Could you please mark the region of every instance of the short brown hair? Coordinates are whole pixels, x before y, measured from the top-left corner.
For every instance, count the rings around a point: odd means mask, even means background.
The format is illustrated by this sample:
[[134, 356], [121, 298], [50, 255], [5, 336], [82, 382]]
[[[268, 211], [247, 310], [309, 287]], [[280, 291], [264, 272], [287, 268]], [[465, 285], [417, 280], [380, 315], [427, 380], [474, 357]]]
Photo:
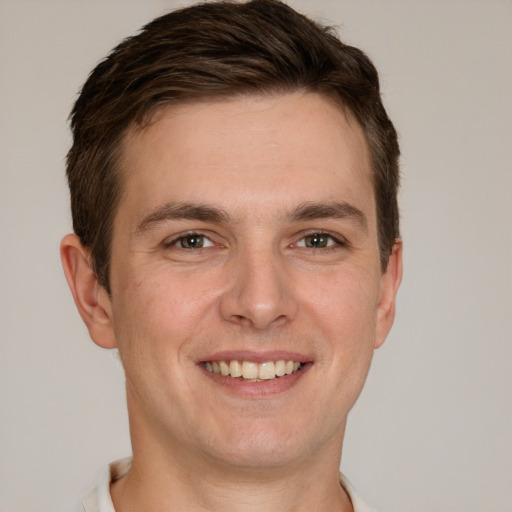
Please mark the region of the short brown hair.
[[331, 28], [321, 26], [278, 0], [253, 0], [245, 3], [226, 1], [205, 3], [171, 12], [150, 22], [138, 34], [123, 41], [93, 70], [83, 87], [70, 116], [74, 142], [67, 156], [67, 173], [70, 190], [74, 231], [90, 251], [100, 283], [109, 291], [109, 262], [113, 220], [123, 187], [119, 166], [121, 142], [128, 128], [135, 125], [143, 128], [155, 110], [164, 105], [208, 97], [222, 97], [251, 93], [281, 93], [302, 90], [324, 94], [352, 113], [363, 128], [369, 147], [373, 169], [373, 182], [376, 199], [381, 266], [384, 271], [390, 254], [399, 232], [399, 219], [397, 202], [399, 149], [396, 132], [382, 104], [377, 71], [366, 55], [360, 50], [342, 43]]

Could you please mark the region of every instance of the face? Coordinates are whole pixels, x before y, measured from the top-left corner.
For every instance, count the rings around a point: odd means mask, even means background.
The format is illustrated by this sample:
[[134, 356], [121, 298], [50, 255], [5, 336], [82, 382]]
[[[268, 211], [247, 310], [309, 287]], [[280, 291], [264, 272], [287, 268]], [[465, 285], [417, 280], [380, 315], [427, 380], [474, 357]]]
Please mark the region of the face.
[[[375, 349], [390, 329], [398, 277], [395, 271], [381, 274], [374, 197], [367, 145], [358, 124], [321, 95], [296, 93], [173, 106], [160, 113], [146, 130], [129, 133], [125, 141], [122, 165], [125, 188], [114, 223], [111, 266], [111, 328], [125, 368], [134, 453], [154, 442], [194, 460], [249, 467], [269, 467], [327, 457], [340, 450], [347, 415], [361, 390]], [[389, 261], [392, 266], [399, 257], [396, 252]]]

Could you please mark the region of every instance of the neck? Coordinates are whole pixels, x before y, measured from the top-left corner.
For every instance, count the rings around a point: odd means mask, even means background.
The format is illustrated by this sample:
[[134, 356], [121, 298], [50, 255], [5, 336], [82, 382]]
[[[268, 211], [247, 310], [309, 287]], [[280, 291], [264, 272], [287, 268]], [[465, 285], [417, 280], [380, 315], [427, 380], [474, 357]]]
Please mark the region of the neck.
[[117, 512], [187, 512], [191, 510], [204, 511], [243, 512], [292, 512], [304, 512], [314, 510], [320, 512], [352, 512], [352, 506], [348, 496], [340, 484], [337, 467], [332, 468], [311, 464], [306, 468], [291, 468], [276, 470], [243, 471], [239, 468], [235, 471], [219, 473], [215, 468], [204, 466], [199, 470], [182, 469], [176, 464], [163, 468], [152, 458], [150, 467], [135, 456], [130, 472], [111, 486], [112, 498]]
[[209, 512], [217, 511], [230, 512], [262, 512], [309, 512], [313, 510], [320, 512], [352, 512], [353, 508], [346, 492], [341, 486], [339, 480], [340, 446], [335, 449], [331, 447], [324, 454], [276, 467], [233, 467], [212, 459], [196, 457], [192, 451], [174, 446], [170, 449], [162, 449], [162, 445], [150, 447], [146, 444], [143, 449], [134, 439], [134, 454], [131, 470], [111, 486], [111, 492], [116, 512], [187, 512], [191, 510]]

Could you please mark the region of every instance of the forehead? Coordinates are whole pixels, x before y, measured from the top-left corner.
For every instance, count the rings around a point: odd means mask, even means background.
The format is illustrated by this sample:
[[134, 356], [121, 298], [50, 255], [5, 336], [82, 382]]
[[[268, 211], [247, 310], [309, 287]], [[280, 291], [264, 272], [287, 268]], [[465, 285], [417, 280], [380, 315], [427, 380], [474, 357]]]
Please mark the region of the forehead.
[[370, 162], [366, 138], [357, 121], [328, 98], [318, 94], [300, 92], [267, 96], [247, 96], [214, 101], [208, 100], [165, 107], [159, 111], [144, 129], [130, 129], [123, 143], [121, 167], [124, 193], [121, 202], [125, 209], [143, 214], [154, 205], [171, 201], [221, 203], [223, 207], [243, 209], [253, 208], [256, 214], [262, 208], [294, 208], [294, 202], [346, 200], [352, 203], [373, 203]]

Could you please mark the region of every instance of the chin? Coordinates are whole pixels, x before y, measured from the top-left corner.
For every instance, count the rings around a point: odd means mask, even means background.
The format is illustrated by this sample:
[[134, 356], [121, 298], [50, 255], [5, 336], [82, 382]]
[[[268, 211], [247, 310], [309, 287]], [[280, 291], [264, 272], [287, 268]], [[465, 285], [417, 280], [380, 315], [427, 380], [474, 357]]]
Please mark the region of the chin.
[[225, 434], [221, 440], [211, 440], [210, 453], [221, 463], [234, 467], [251, 471], [261, 469], [269, 469], [292, 465], [310, 455], [312, 444], [307, 438], [305, 429], [294, 429], [287, 425], [276, 425], [274, 420], [273, 425], [264, 422], [260, 425], [252, 425], [245, 429], [234, 428]]

